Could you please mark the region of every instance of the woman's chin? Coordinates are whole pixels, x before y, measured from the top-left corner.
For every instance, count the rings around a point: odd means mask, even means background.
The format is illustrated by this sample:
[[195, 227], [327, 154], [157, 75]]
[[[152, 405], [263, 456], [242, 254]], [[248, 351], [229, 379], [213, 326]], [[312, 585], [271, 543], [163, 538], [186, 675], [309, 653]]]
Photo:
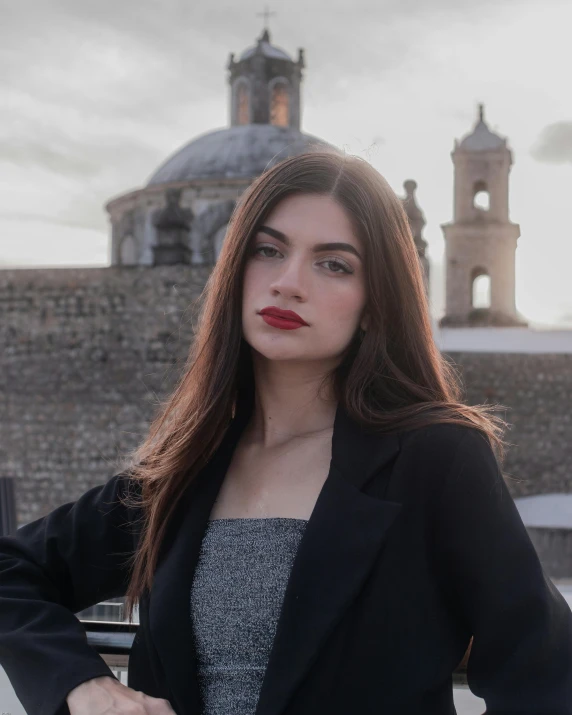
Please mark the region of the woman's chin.
[[257, 340], [250, 343], [252, 350], [261, 358], [271, 361], [304, 361], [314, 359], [306, 350], [302, 350], [300, 346], [288, 345], [286, 340], [274, 339], [270, 340]]
[[329, 366], [334, 367], [339, 362], [339, 358], [335, 356], [326, 355], [322, 352], [310, 353], [312, 352], [290, 349], [285, 349], [275, 345], [271, 348], [264, 346], [254, 347], [255, 359], [259, 361], [266, 361], [274, 363], [281, 363], [291, 365], [297, 364], [302, 365], [306, 364], [314, 369], [316, 365], [321, 363], [324, 367]]
[[271, 349], [264, 348], [256, 350], [260, 357], [266, 360], [275, 362], [298, 361], [304, 362], [309, 359], [307, 355], [298, 351], [289, 350]]

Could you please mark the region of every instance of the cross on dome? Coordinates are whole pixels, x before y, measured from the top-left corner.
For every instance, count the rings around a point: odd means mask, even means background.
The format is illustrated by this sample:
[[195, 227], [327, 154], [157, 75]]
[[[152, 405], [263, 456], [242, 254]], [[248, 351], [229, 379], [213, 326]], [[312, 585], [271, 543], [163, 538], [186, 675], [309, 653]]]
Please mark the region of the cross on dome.
[[264, 12], [258, 13], [257, 12], [257, 16], [260, 16], [264, 18], [264, 30], [269, 30], [268, 23], [269, 18], [272, 16], [276, 16], [278, 14], [277, 13], [268, 9], [268, 6], [265, 6]]

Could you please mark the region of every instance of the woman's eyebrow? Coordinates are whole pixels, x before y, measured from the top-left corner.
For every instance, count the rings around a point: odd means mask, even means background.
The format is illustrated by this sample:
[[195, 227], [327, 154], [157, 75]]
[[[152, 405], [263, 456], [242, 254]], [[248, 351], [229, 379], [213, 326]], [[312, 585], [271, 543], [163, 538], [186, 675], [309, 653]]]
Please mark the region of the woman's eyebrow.
[[[313, 252], [317, 252], [329, 250], [339, 250], [348, 252], [356, 256], [361, 260], [361, 256], [357, 250], [353, 245], [343, 242], [329, 242], [325, 243], [314, 244]], [[261, 232], [266, 233], [280, 241], [286, 245], [292, 245], [290, 240], [283, 232], [265, 225], [259, 227], [257, 232]]]

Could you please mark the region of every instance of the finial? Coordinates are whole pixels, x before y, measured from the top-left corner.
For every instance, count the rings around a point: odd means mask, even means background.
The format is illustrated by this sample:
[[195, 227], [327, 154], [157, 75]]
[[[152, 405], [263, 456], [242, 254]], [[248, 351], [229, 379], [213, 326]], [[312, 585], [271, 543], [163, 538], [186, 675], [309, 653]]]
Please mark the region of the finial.
[[417, 188], [417, 183], [413, 180], [406, 180], [403, 185], [404, 188], [408, 197], [412, 197], [414, 194]]
[[257, 16], [262, 16], [264, 19], [264, 32], [268, 37], [265, 41], [269, 41], [269, 32], [268, 22], [270, 17], [276, 15], [276, 12], [269, 11], [268, 6], [266, 6], [263, 12], [257, 14]]
[[484, 122], [484, 105], [483, 103], [479, 103], [478, 107], [479, 111], [479, 120], [480, 122]]
[[423, 229], [426, 223], [424, 215], [417, 203], [415, 194], [417, 187], [417, 182], [412, 179], [407, 179], [403, 184], [406, 194], [402, 201], [412, 233], [417, 248], [420, 256], [425, 255], [425, 248], [427, 244], [422, 235]]

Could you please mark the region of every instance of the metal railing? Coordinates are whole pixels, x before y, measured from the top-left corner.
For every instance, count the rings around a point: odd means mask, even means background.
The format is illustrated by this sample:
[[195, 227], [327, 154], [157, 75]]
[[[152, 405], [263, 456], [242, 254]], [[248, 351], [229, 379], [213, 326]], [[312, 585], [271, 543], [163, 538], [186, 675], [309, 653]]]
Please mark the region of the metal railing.
[[134, 623], [79, 619], [86, 631], [88, 644], [96, 650], [116, 676], [123, 684], [127, 684], [127, 674], [129, 659], [129, 655], [134, 638], [139, 625]]
[[[80, 622], [85, 626], [88, 642], [100, 655], [121, 682], [126, 684], [130, 650], [137, 630], [139, 626], [135, 623], [92, 620], [80, 618]], [[466, 675], [466, 664], [470, 650], [470, 645], [462, 661], [453, 674], [453, 687], [457, 689], [469, 689]]]

